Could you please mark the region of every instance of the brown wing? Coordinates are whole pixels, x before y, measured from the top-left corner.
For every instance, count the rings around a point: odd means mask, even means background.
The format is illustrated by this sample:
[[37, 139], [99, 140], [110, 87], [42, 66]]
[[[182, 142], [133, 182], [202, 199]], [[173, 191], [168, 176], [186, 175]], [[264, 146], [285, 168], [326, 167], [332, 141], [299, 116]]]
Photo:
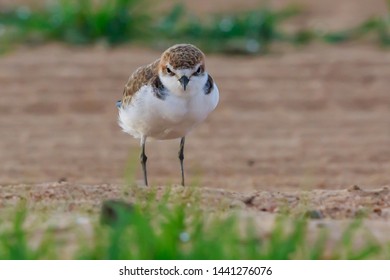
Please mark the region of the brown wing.
[[154, 62], [148, 65], [138, 68], [130, 77], [124, 89], [122, 101], [122, 105], [128, 105], [130, 102], [133, 95], [144, 85], [146, 85], [150, 83], [154, 80], [153, 78], [158, 75], [158, 67], [159, 63], [159, 59]]

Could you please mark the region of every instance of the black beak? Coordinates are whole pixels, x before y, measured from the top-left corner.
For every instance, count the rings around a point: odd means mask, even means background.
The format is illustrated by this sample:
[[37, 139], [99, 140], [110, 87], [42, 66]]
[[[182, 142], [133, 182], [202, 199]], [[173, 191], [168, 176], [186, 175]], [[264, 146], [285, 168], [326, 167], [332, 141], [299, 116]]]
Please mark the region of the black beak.
[[184, 87], [183, 88], [185, 92], [187, 85], [189, 82], [189, 78], [187, 76], [183, 75], [179, 80], [180, 84]]

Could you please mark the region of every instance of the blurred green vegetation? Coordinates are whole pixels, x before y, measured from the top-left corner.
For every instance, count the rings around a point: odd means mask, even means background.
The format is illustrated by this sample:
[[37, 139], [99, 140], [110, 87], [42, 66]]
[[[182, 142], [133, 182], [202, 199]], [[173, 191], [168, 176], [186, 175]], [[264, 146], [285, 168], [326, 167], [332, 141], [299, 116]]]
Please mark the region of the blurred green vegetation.
[[300, 10], [295, 7], [289, 7], [285, 9], [276, 11], [268, 8], [264, 6], [256, 10], [245, 12], [239, 12], [228, 14], [215, 14], [208, 18], [202, 19], [189, 14], [185, 9], [184, 6], [178, 5], [169, 13], [157, 22], [156, 29], [161, 36], [161, 40], [172, 41], [178, 40], [194, 42], [198, 45], [207, 50], [216, 52], [255, 53], [266, 52], [270, 44], [276, 41], [283, 41], [288, 38], [281, 29], [280, 24], [293, 17], [299, 14]]
[[0, 13], [0, 22], [4, 28], [9, 27], [17, 39], [21, 39], [29, 41], [58, 40], [74, 44], [81, 44], [95, 42], [99, 40], [105, 40], [111, 44], [117, 44], [127, 41], [132, 38], [141, 38], [144, 31], [143, 27], [150, 21], [147, 13], [142, 12], [142, 2], [138, 0], [125, 0], [103, 1], [94, 4], [92, 0], [81, 1], [73, 0], [59, 0], [48, 3], [42, 10], [31, 10], [28, 6], [23, 6]]
[[293, 44], [305, 44], [315, 40], [322, 40], [329, 43], [337, 43], [360, 39], [364, 37], [374, 37], [382, 46], [390, 46], [390, 12], [384, 17], [371, 18], [354, 28], [333, 32], [328, 32], [324, 30], [305, 29], [294, 32], [287, 32], [283, 30], [282, 25], [285, 21], [300, 14], [300, 8], [290, 7], [280, 10], [273, 10], [264, 5], [257, 10], [210, 15], [200, 18], [188, 12], [183, 5], [177, 5], [165, 13], [159, 13], [158, 17], [152, 15], [151, 8], [154, 4], [150, 1], [132, 0], [102, 0], [98, 1], [88, 0], [81, 1], [73, 0], [59, 0], [51, 2], [39, 9], [33, 9], [23, 6], [5, 11], [0, 11], [0, 51], [8, 48], [16, 43], [39, 43], [51, 40], [66, 42], [72, 44], [84, 44], [100, 42], [105, 42], [110, 45], [137, 41], [148, 45], [165, 47], [171, 44], [179, 42], [189, 42], [194, 43], [209, 51], [219, 52], [254, 53], [262, 53], [267, 51], [273, 42], [285, 42]]
[[[270, 232], [259, 233], [253, 220], [227, 208], [213, 211], [202, 209], [199, 196], [192, 188], [183, 188], [180, 192], [168, 190], [158, 196], [155, 188], [141, 189], [131, 188], [132, 196], [137, 202], [133, 204], [128, 203], [123, 200], [111, 200], [103, 202], [100, 214], [100, 222], [96, 217], [98, 213], [84, 217], [84, 223], [66, 226], [58, 228], [54, 225], [46, 228], [32, 226], [28, 207], [25, 203], [15, 210], [13, 217], [0, 221], [0, 259], [61, 259], [65, 258], [78, 259], [367, 259], [388, 257], [388, 246], [379, 245], [371, 235], [364, 236], [364, 243], [356, 247], [356, 240], [361, 240], [361, 219], [353, 221], [338, 241], [332, 240], [333, 245], [329, 247], [329, 233], [326, 227], [318, 229], [316, 234], [312, 230], [309, 237], [307, 217], [289, 218], [281, 214], [277, 217]], [[86, 218], [89, 222], [85, 223]]]

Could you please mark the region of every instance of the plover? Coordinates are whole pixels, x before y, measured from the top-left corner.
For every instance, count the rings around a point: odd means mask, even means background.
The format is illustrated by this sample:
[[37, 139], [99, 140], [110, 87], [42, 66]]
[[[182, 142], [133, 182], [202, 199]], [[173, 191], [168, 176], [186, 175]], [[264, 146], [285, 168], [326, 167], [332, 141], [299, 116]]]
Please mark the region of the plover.
[[146, 166], [147, 158], [145, 151], [145, 143], [148, 138], [161, 140], [176, 139], [180, 138], [180, 146], [178, 156], [180, 161], [181, 175], [181, 185], [185, 185], [183, 164], [185, 139], [186, 135], [196, 126], [203, 121], [217, 106], [219, 99], [219, 93], [218, 88], [210, 74], [207, 73], [205, 66], [205, 54], [192, 44], [178, 44], [167, 49], [160, 58], [148, 65], [138, 68], [130, 77], [124, 89], [122, 100], [116, 102], [119, 110], [118, 122], [123, 131], [140, 140], [141, 150], [140, 158], [143, 171], [145, 185], [148, 186], [147, 170]]

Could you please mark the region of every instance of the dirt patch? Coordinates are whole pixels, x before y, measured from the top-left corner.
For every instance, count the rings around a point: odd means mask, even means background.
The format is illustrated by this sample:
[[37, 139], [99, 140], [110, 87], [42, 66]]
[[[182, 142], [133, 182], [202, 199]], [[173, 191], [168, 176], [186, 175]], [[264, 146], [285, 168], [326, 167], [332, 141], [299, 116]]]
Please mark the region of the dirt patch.
[[[386, 187], [375, 190], [364, 190], [355, 185], [347, 189], [337, 190], [287, 191], [274, 191], [236, 192], [213, 188], [198, 188], [175, 186], [170, 187], [171, 193], [182, 193], [189, 190], [197, 196], [200, 195], [201, 206], [210, 209], [228, 208], [233, 209], [253, 210], [258, 212], [277, 213], [290, 213], [295, 216], [306, 216], [312, 219], [339, 219], [366, 217], [371, 219], [386, 220], [390, 219], [390, 190]], [[55, 183], [1, 185], [0, 202], [0, 207], [16, 206], [20, 201], [27, 201], [32, 209], [45, 205], [49, 207], [51, 205], [59, 211], [78, 211], [85, 207], [91, 210], [100, 205], [103, 200], [115, 199], [126, 197], [131, 202], [135, 202], [134, 187], [127, 187], [115, 184], [103, 184], [97, 185], [57, 182]], [[168, 189], [167, 187], [156, 187], [157, 194], [156, 199], [160, 198]]]
[[[357, 186], [353, 186], [347, 189], [328, 191], [323, 190], [305, 191], [284, 191], [236, 192], [213, 188], [197, 188], [189, 190], [179, 186], [173, 186], [168, 189], [171, 195], [183, 198], [191, 194], [199, 198], [196, 206], [211, 213], [235, 213], [244, 224], [248, 217], [255, 223], [258, 234], [268, 236], [274, 227], [277, 213], [288, 213], [292, 218], [290, 222], [299, 217], [308, 217], [308, 242], [314, 241], [324, 229], [328, 233], [327, 246], [329, 253], [338, 244], [345, 231], [351, 224], [351, 218], [365, 218], [354, 234], [355, 246], [360, 246], [371, 240], [382, 242], [390, 242], [389, 232], [390, 206], [390, 192], [388, 188], [384, 188], [376, 190], [363, 190]], [[27, 202], [29, 214], [27, 221], [28, 228], [34, 228], [34, 234], [38, 236], [49, 227], [59, 235], [67, 239], [74, 238], [73, 231], [81, 230], [87, 234], [93, 229], [92, 224], [99, 219], [103, 201], [121, 198], [128, 202], [136, 202], [142, 196], [134, 196], [135, 192], [139, 191], [138, 187], [130, 188], [115, 184], [86, 185], [63, 182], [57, 183], [1, 185], [0, 199], [1, 219], [5, 217], [12, 217], [15, 207], [22, 201]], [[168, 191], [167, 187], [156, 187], [156, 201]], [[71, 253], [62, 257], [72, 257]], [[75, 249], [70, 246], [69, 252]]]

